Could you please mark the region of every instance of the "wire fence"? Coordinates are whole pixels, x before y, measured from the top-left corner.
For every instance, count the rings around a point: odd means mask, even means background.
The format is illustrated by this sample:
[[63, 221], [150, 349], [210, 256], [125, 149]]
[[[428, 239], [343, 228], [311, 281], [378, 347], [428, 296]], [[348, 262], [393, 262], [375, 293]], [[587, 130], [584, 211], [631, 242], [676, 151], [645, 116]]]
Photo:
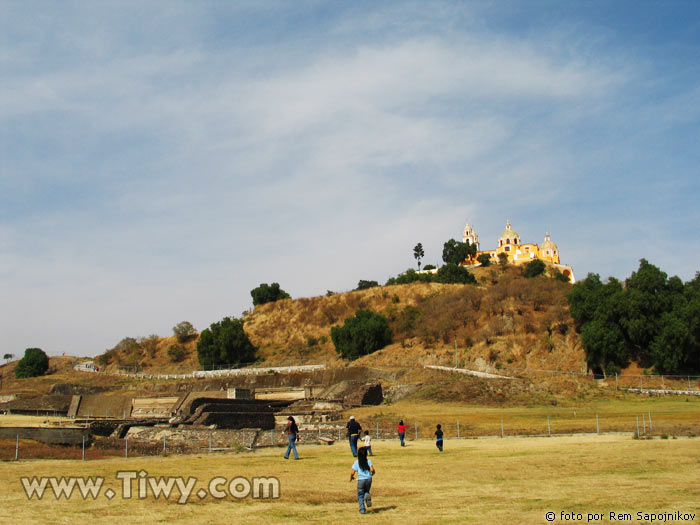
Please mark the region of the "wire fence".
[[[675, 412], [641, 411], [634, 413], [607, 413], [573, 409], [559, 409], [546, 413], [540, 410], [535, 413], [499, 414], [495, 412], [477, 419], [435, 418], [429, 422], [424, 419], [419, 422], [406, 421], [405, 444], [410, 447], [411, 442], [433, 440], [439, 423], [446, 441], [462, 439], [545, 437], [623, 433], [636, 438], [659, 438], [696, 437], [700, 435], [700, 412], [696, 410]], [[136, 437], [91, 439], [89, 435], [77, 446], [48, 445], [19, 437], [0, 439], [0, 460], [47, 458], [92, 460], [108, 457], [163, 456], [178, 454], [192, 454], [226, 452], [239, 452], [266, 447], [287, 446], [288, 440], [278, 427], [270, 430], [247, 430], [235, 431], [195, 429], [176, 435], [158, 434], [150, 439]], [[334, 443], [340, 446], [349, 446], [344, 422], [335, 424], [314, 424], [302, 425], [299, 434], [299, 446]], [[400, 443], [396, 423], [371, 419], [361, 423], [370, 436], [374, 454]]]

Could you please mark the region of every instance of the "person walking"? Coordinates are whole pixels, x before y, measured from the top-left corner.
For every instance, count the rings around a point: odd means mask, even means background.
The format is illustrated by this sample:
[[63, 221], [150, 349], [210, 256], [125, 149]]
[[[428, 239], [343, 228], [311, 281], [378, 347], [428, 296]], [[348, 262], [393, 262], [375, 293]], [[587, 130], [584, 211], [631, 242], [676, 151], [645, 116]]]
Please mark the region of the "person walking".
[[442, 452], [443, 450], [443, 432], [441, 429], [441, 425], [437, 424], [436, 430], [434, 435], [436, 439], [436, 445], [439, 451]]
[[371, 438], [370, 433], [368, 430], [364, 430], [364, 435], [362, 439], [364, 449], [365, 448], [366, 448], [369, 456], [373, 456], [373, 453], [371, 447]]
[[397, 427], [398, 434], [402, 448], [403, 447], [405, 446], [404, 439], [405, 439], [406, 427], [403, 421], [404, 420], [400, 420]]
[[350, 416], [348, 423], [346, 425], [347, 433], [349, 440], [350, 447], [353, 457], [357, 457], [358, 451], [357, 444], [360, 433], [362, 429], [361, 425], [355, 420], [354, 416]]
[[359, 507], [359, 511], [362, 515], [366, 513], [366, 507], [371, 509], [372, 503], [370, 491], [372, 482], [372, 477], [375, 473], [372, 461], [367, 458], [367, 448], [363, 447], [359, 449], [357, 459], [353, 464], [350, 476], [351, 483], [357, 473], [357, 494]]
[[296, 447], [296, 442], [298, 439], [298, 434], [299, 430], [297, 425], [293, 416], [290, 415], [287, 419], [288, 419], [283, 435], [286, 433], [288, 440], [288, 447], [284, 455], [284, 459], [289, 459], [290, 452], [293, 452], [295, 461], [299, 459]]

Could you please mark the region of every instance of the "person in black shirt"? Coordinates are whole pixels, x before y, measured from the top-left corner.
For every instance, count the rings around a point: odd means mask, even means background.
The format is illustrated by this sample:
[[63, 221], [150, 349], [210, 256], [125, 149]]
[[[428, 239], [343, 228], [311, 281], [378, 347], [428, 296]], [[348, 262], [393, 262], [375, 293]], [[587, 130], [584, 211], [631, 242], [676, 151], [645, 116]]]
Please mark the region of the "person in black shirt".
[[360, 432], [362, 429], [361, 425], [355, 420], [354, 416], [350, 416], [348, 423], [346, 425], [347, 433], [349, 440], [351, 450], [353, 457], [357, 457], [357, 443], [359, 436]]
[[443, 431], [441, 430], [441, 426], [442, 425], [438, 424], [436, 430], [435, 435], [434, 433], [436, 440], [436, 445], [439, 451], [442, 452], [443, 450]]

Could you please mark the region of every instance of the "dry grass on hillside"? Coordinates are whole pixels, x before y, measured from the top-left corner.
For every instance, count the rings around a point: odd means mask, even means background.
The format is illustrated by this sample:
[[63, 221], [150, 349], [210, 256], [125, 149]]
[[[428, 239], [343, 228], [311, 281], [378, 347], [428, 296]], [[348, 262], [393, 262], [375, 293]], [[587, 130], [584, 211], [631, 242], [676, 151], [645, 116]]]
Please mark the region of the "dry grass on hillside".
[[320, 362], [341, 363], [330, 339], [330, 329], [352, 315], [361, 307], [386, 315], [392, 328], [394, 343], [384, 349], [359, 359], [354, 364], [372, 366], [411, 366], [417, 364], [461, 365], [489, 371], [505, 368], [534, 368], [585, 371], [585, 356], [568, 311], [565, 295], [570, 288], [568, 284], [544, 277], [532, 279], [522, 278], [520, 268], [486, 268], [476, 273], [481, 285], [446, 285], [434, 283], [418, 283], [380, 287], [330, 296], [279, 301], [257, 307], [246, 319], [246, 330], [266, 362]]
[[[385, 367], [425, 364], [459, 365], [486, 371], [495, 371], [506, 368], [555, 369], [580, 372], [586, 370], [584, 353], [570, 317], [565, 297], [570, 285], [545, 277], [530, 279], [522, 278], [522, 268], [475, 268], [478, 285], [450, 285], [420, 282], [404, 285], [381, 286], [370, 289], [309, 298], [287, 299], [258, 306], [245, 317], [245, 329], [251, 341], [258, 349], [258, 356], [268, 365], [323, 363], [343, 366], [347, 364], [336, 353], [330, 336], [331, 328], [342, 323], [359, 309], [369, 309], [387, 316], [392, 329], [394, 343], [384, 349], [357, 360], [352, 364]], [[177, 342], [174, 337], [151, 337], [133, 340], [128, 350], [112, 351], [110, 369], [127, 366], [164, 371], [198, 368], [195, 337], [184, 344], [185, 358], [177, 363], [168, 355], [168, 349]]]

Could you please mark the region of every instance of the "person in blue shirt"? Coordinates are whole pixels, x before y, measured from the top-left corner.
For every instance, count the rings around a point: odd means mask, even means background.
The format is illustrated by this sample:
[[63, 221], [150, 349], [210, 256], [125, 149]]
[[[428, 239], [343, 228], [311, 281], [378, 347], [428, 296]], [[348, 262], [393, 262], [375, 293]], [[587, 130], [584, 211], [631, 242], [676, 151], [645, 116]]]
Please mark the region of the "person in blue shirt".
[[367, 457], [367, 449], [363, 447], [358, 450], [357, 460], [353, 463], [350, 478], [351, 483], [357, 473], [357, 491], [359, 507], [359, 512], [362, 514], [366, 513], [365, 506], [371, 508], [372, 504], [370, 492], [372, 481], [372, 476], [376, 473], [371, 461]]

